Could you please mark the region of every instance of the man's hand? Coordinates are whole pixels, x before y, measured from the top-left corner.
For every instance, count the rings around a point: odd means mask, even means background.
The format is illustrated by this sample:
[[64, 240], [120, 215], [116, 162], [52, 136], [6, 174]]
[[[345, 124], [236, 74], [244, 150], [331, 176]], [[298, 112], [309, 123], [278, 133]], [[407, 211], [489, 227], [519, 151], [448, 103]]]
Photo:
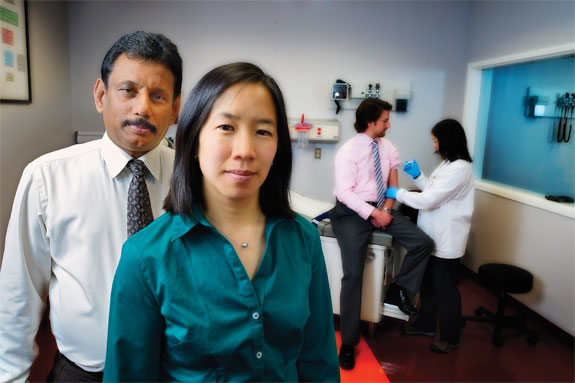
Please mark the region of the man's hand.
[[384, 211], [378, 209], [374, 209], [371, 214], [371, 223], [376, 227], [381, 229], [385, 229], [390, 222], [392, 221], [393, 217], [392, 215]]

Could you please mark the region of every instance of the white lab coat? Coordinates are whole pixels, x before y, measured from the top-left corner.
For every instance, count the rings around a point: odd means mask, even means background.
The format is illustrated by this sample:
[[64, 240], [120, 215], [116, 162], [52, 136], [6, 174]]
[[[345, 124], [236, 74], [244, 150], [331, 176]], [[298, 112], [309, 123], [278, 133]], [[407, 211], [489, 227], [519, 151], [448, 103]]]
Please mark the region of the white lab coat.
[[417, 225], [435, 241], [434, 256], [441, 258], [452, 259], [461, 257], [465, 251], [470, 230], [471, 218], [474, 206], [474, 184], [472, 166], [470, 162], [463, 160], [458, 160], [451, 162], [445, 160], [437, 167], [428, 179], [423, 173], [415, 180], [417, 187], [421, 189], [421, 193], [400, 189], [397, 194], [398, 201], [419, 210]]

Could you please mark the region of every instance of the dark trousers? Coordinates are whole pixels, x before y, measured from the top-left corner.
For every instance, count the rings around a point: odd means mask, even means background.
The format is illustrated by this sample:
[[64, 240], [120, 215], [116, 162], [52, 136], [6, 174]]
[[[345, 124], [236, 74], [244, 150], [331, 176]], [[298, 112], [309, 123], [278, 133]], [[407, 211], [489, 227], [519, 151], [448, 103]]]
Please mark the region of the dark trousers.
[[59, 352], [58, 351], [55, 358], [54, 365], [47, 378], [47, 382], [102, 382], [103, 376], [103, 372], [90, 372], [82, 369]]
[[439, 323], [440, 339], [452, 344], [459, 343], [462, 319], [461, 298], [457, 285], [459, 277], [460, 267], [460, 259], [445, 259], [432, 256], [429, 261], [423, 279], [420, 294], [421, 302], [420, 313], [413, 326], [424, 331], [431, 331], [435, 332], [437, 327], [437, 320]]
[[[361, 304], [363, 273], [369, 239], [375, 228], [370, 221], [363, 219], [354, 211], [338, 200], [335, 207], [328, 214], [341, 251], [343, 274], [340, 296], [340, 329], [342, 337], [342, 343], [353, 345], [359, 341], [359, 326], [361, 310]], [[392, 214], [394, 218], [384, 231], [392, 235], [395, 240], [404, 247], [407, 251], [395, 282], [399, 286], [414, 294], [418, 292], [429, 257], [434, 245], [433, 240], [419, 228], [398, 212], [393, 210]]]

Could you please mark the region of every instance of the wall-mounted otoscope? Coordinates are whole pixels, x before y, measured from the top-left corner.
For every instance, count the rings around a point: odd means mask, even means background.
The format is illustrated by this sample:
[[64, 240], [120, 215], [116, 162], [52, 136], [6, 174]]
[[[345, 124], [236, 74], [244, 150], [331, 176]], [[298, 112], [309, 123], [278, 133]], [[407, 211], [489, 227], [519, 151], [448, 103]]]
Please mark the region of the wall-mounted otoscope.
[[[573, 116], [575, 108], [575, 93], [570, 93], [566, 92], [565, 96], [558, 98], [557, 104], [560, 110], [560, 114], [558, 127], [557, 132], [557, 142], [563, 142], [567, 143], [570, 139], [572, 131], [572, 126]], [[567, 124], [569, 121], [569, 130], [567, 130]]]

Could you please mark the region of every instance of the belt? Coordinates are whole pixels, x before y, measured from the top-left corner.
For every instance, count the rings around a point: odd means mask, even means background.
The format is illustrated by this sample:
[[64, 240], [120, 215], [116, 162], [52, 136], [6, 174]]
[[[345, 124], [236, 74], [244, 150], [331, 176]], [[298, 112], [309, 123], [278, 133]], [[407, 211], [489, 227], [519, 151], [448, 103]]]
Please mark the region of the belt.
[[[377, 202], [365, 201], [367, 203], [372, 206], [377, 208]], [[347, 205], [346, 205], [342, 202], [336, 199], [336, 203], [338, 203], [342, 204], [347, 207]]]
[[63, 362], [63, 364], [67, 365], [69, 369], [76, 371], [76, 373], [88, 380], [85, 381], [92, 381], [101, 382], [103, 378], [103, 372], [101, 371], [97, 372], [93, 372], [87, 371], [83, 369], [63, 355], [63, 354], [58, 351], [57, 357]]

